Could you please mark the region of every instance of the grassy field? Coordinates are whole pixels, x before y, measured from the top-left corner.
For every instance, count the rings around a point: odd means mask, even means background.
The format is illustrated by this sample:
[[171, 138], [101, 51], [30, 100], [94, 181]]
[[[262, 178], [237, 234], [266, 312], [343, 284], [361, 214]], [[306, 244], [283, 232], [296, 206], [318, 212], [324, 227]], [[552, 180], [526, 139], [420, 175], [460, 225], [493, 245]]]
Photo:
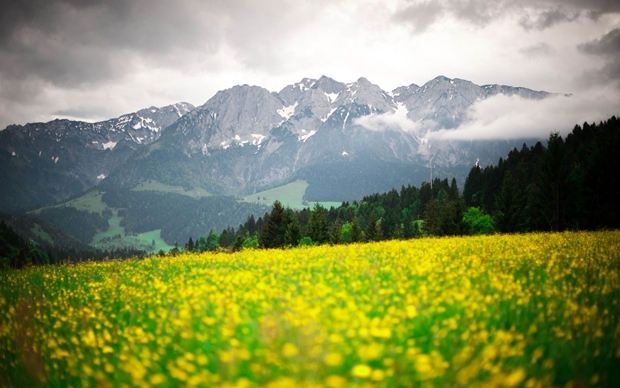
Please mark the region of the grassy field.
[[[113, 216], [108, 219], [108, 229], [96, 234], [90, 244], [94, 247], [102, 249], [114, 250], [120, 248], [127, 248], [131, 247], [144, 250], [148, 252], [157, 252], [160, 250], [168, 251], [174, 247], [168, 244], [160, 237], [160, 230], [155, 230], [139, 234], [135, 236], [125, 235], [125, 229], [120, 224], [122, 217], [118, 216], [118, 209], [110, 207], [101, 200], [102, 195], [98, 191], [94, 190], [86, 193], [85, 195], [62, 204], [51, 207], [73, 207], [78, 210], [85, 211], [94, 212], [102, 214], [103, 210], [108, 209], [112, 212]], [[137, 191], [144, 190], [150, 190], [179, 193], [196, 198], [209, 195], [204, 189], [194, 190], [191, 192], [186, 192], [180, 187], [165, 185], [155, 181], [150, 183], [146, 182], [144, 184], [133, 189]], [[33, 231], [45, 239], [52, 243], [52, 238], [39, 228]], [[36, 216], [44, 208], [41, 208], [30, 213]], [[155, 240], [155, 247], [151, 244]]]
[[153, 191], [179, 194], [189, 196], [193, 198], [199, 198], [204, 197], [212, 195], [203, 188], [196, 188], [186, 191], [183, 187], [179, 186], [174, 186], [168, 185], [154, 180], [150, 180], [152, 181], [143, 182], [139, 184], [131, 190], [138, 191]]
[[42, 229], [40, 224], [36, 223], [34, 226], [31, 230], [37, 237], [48, 243], [52, 245], [54, 244], [54, 242], [50, 235], [44, 230]]
[[[297, 181], [281, 186], [250, 195], [247, 196], [242, 200], [246, 202], [257, 203], [269, 206], [273, 204], [275, 200], [279, 200], [284, 205], [282, 206], [300, 210], [306, 207], [312, 208], [315, 202], [303, 202], [303, 196], [308, 186], [308, 182], [301, 180], [297, 180]], [[319, 202], [325, 207], [329, 209], [330, 206], [338, 207], [342, 202]]]
[[[47, 206], [51, 208], [56, 207], [64, 207], [64, 206], [77, 208], [76, 210], [93, 212], [101, 214], [103, 210], [108, 207], [101, 199], [102, 195], [97, 190], [93, 190], [88, 192], [80, 197], [61, 204], [52, 206]], [[37, 214], [47, 207], [44, 207], [31, 212], [29, 213], [35, 215]]]
[[427, 239], [286, 250], [244, 251], [233, 254], [188, 254], [172, 257], [35, 268], [0, 273], [0, 385], [16, 387], [57, 386], [107, 386], [330, 387], [394, 387], [437, 386], [558, 387], [615, 386], [620, 379], [620, 232], [598, 232]]
[[[131, 247], [144, 250], [149, 253], [163, 250], [166, 252], [174, 247], [169, 245], [160, 237], [160, 229], [139, 234], [135, 236], [125, 235], [125, 229], [120, 224], [122, 217], [118, 216], [118, 209], [111, 209], [114, 215], [108, 221], [109, 226], [107, 230], [99, 233], [94, 236], [91, 245], [96, 248], [112, 250], [120, 248]], [[153, 240], [155, 243], [154, 247], [152, 244]]]

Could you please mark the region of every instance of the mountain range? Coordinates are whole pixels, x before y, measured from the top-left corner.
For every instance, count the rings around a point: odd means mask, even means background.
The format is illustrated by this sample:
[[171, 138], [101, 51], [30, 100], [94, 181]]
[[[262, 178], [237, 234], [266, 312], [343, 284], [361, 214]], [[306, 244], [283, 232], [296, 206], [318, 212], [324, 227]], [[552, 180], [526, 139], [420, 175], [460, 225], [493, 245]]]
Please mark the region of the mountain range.
[[421, 86], [413, 84], [387, 92], [363, 77], [352, 83], [343, 83], [322, 75], [319, 79], [306, 78], [275, 93], [258, 86], [240, 85], [218, 92], [202, 105], [195, 107], [187, 103], [179, 103], [160, 108], [152, 107], [98, 123], [64, 120], [10, 126], [0, 132], [0, 210], [16, 213], [66, 201], [95, 189], [102, 193], [135, 190], [147, 183], [147, 187], [179, 188], [186, 193], [199, 193], [203, 196], [231, 195], [239, 198], [294, 182], [303, 181], [307, 184], [303, 198], [308, 201], [338, 201], [359, 199], [365, 194], [384, 191], [407, 184], [418, 185], [431, 176], [456, 177], [462, 184], [468, 171], [475, 163], [492, 164], [525, 141], [472, 141], [464, 142], [428, 139], [428, 132], [456, 128], [467, 120], [469, 109], [477, 102], [499, 94], [539, 100], [552, 95], [547, 92], [503, 85], [477, 85], [469, 81], [439, 76]]
[[[218, 92], [204, 104], [187, 113], [165, 130], [157, 141], [136, 151], [125, 163], [113, 172], [105, 183], [130, 188], [147, 179], [154, 179], [167, 184], [203, 188], [214, 194], [246, 195], [299, 179], [309, 182], [307, 199], [325, 201], [350, 200], [371, 191], [386, 190], [408, 183], [418, 184], [429, 176], [429, 168], [433, 167], [440, 173], [463, 177], [476, 160], [492, 163], [520, 142], [467, 142], [430, 141], [425, 137], [426, 131], [455, 128], [466, 119], [468, 110], [475, 102], [498, 94], [515, 95], [531, 99], [544, 99], [549, 93], [514, 87], [494, 85], [479, 86], [464, 80], [438, 77], [421, 86], [411, 85], [386, 92], [363, 77], [348, 85], [324, 76], [318, 79], [305, 79], [276, 93], [260, 87], [244, 85]], [[413, 128], [381, 124], [393, 117], [406, 118]]]
[[97, 185], [112, 171], [127, 160], [137, 149], [158, 139], [164, 129], [195, 107], [189, 103], [179, 103], [161, 108], [152, 107], [101, 122], [91, 123], [58, 119], [47, 123], [31, 123], [24, 125], [11, 125], [0, 132], [0, 176], [3, 183], [0, 192], [1, 210], [12, 211], [31, 208], [61, 201], [79, 194]]

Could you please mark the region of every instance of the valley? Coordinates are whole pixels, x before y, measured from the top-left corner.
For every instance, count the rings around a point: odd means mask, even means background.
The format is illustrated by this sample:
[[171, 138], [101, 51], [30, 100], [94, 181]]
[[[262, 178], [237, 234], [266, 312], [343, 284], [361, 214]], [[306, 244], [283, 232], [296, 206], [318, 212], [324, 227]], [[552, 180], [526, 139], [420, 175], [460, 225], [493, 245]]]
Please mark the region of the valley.
[[455, 129], [468, 120], [469, 109], [477, 102], [497, 96], [513, 96], [523, 99], [539, 100], [550, 97], [551, 93], [504, 85], [476, 85], [470, 81], [439, 76], [420, 86], [413, 84], [386, 91], [363, 77], [351, 83], [343, 83], [322, 75], [319, 79], [305, 78], [274, 93], [260, 86], [238, 85], [218, 92], [201, 106], [179, 103], [160, 108], [152, 107], [98, 123], [89, 123], [65, 120], [6, 127], [0, 134], [0, 176], [5, 184], [0, 190], [0, 210], [31, 215], [52, 223], [85, 244], [102, 249], [133, 246], [150, 252], [165, 251], [178, 243], [243, 223], [251, 213], [257, 218], [268, 212], [275, 199], [295, 210], [313, 206], [317, 201], [327, 208], [358, 200], [364, 196], [429, 181], [432, 177], [455, 178], [461, 187], [469, 170], [474, 164], [490, 165], [524, 143], [532, 146], [536, 139], [461, 142], [430, 137], [434, 131]]

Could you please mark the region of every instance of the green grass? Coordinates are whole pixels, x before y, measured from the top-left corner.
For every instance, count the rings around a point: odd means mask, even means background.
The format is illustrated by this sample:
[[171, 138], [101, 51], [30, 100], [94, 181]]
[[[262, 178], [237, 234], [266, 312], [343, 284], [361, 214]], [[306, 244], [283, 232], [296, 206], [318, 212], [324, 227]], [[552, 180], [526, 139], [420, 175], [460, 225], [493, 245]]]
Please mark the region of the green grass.
[[[288, 207], [300, 210], [306, 207], [312, 208], [315, 202], [304, 202], [303, 199], [304, 194], [308, 185], [307, 181], [298, 180], [297, 181], [281, 186], [246, 196], [243, 200], [244, 202], [257, 203], [269, 206], [273, 204], [275, 200], [279, 200], [284, 207]], [[337, 207], [341, 205], [341, 202], [320, 202], [324, 207], [328, 208], [331, 206]]]
[[[96, 248], [112, 250], [120, 248], [125, 248], [132, 247], [145, 250], [148, 252], [157, 252], [160, 250], [168, 251], [174, 247], [168, 244], [160, 237], [160, 230], [155, 230], [132, 236], [125, 236], [125, 229], [120, 224], [122, 217], [118, 216], [118, 209], [109, 207], [106, 203], [102, 201], [102, 195], [96, 190], [92, 190], [80, 197], [61, 204], [40, 208], [28, 213], [36, 216], [44, 209], [49, 208], [72, 207], [78, 210], [98, 213], [102, 214], [103, 210], [108, 209], [112, 210], [113, 216], [107, 220], [109, 226], [107, 230], [97, 233], [93, 238], [90, 245]], [[133, 189], [135, 191], [145, 191], [147, 190], [181, 194], [196, 198], [204, 197], [210, 195], [207, 191], [201, 188], [189, 191], [185, 191], [182, 187], [166, 185], [156, 181], [142, 183]], [[37, 224], [32, 231], [50, 244], [54, 243], [53, 239]], [[155, 247], [151, 246], [154, 239]]]
[[[160, 234], [161, 230], [159, 229], [157, 230], [151, 231], [139, 234], [137, 236], [133, 237], [139, 244], [143, 245], [147, 245], [152, 247], [151, 249], [146, 251], [153, 252], [157, 252], [160, 250], [167, 252], [174, 247], [169, 245], [162, 239]], [[153, 247], [151, 246], [152, 241], [155, 241], [155, 246]]]
[[[107, 249], [109, 250], [126, 247], [133, 247], [144, 250], [148, 252], [157, 252], [161, 249], [167, 252], [174, 247], [169, 245], [161, 238], [160, 229], [142, 233], [134, 236], [129, 235], [125, 236], [125, 229], [120, 224], [123, 217], [118, 216], [118, 209], [111, 209], [114, 215], [108, 220], [109, 228], [105, 231], [99, 233], [95, 235], [91, 243], [92, 246], [101, 249]], [[152, 245], [152, 241], [155, 241], [155, 246]]]
[[142, 182], [132, 189], [134, 191], [153, 191], [179, 194], [189, 196], [193, 198], [199, 198], [206, 197], [211, 195], [209, 192], [202, 188], [195, 188], [186, 191], [183, 187], [179, 186], [173, 186], [162, 183], [154, 180], [149, 180], [151, 181]]
[[102, 196], [97, 190], [92, 190], [80, 197], [58, 205], [48, 206], [29, 212], [29, 214], [38, 215], [43, 209], [50, 208], [57, 208], [66, 206], [76, 208], [77, 210], [84, 211], [93, 212], [101, 214], [108, 206], [101, 200]]
[[53, 244], [54, 242], [50, 235], [40, 227], [42, 226], [39, 223], [35, 224], [33, 228], [31, 229], [32, 233], [42, 240], [45, 241], [50, 244]]

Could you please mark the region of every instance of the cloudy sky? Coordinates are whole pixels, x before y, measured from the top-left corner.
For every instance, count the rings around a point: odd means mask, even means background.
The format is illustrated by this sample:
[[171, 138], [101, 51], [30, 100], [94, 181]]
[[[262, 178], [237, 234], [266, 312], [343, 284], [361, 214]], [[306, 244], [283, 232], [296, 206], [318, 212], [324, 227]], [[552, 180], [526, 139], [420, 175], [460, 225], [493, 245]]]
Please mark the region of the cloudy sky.
[[460, 130], [488, 133], [501, 125], [514, 125], [526, 131], [537, 119], [554, 118], [543, 124], [548, 135], [548, 126], [561, 126], [602, 119], [620, 113], [620, 2], [613, 0], [453, 0], [426, 1], [410, 0], [369, 1], [359, 0], [128, 0], [24, 0], [4, 3], [0, 18], [0, 126], [64, 118], [99, 121], [153, 105], [158, 106], [184, 101], [200, 106], [217, 91], [239, 84], [255, 84], [276, 91], [305, 77], [317, 78], [324, 74], [342, 82], [351, 82], [362, 76], [386, 90], [413, 83], [420, 85], [439, 75], [470, 80], [478, 84], [496, 83], [561, 93], [573, 93], [572, 99], [534, 106], [505, 98], [472, 108], [471, 116], [478, 124]]

